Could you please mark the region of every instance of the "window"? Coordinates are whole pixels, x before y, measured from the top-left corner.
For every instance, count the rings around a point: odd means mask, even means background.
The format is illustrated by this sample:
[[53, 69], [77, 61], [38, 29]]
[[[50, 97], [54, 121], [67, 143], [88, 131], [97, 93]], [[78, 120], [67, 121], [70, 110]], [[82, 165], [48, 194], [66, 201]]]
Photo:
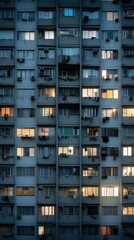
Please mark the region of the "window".
[[123, 108], [123, 117], [134, 117], [134, 108]]
[[0, 146], [0, 155], [2, 155], [2, 159], [5, 160], [6, 160], [10, 157], [12, 156], [13, 152], [13, 147], [7, 145], [5, 146]]
[[126, 58], [130, 57], [134, 57], [134, 49], [124, 49], [123, 52], [123, 57], [128, 57]]
[[61, 9], [61, 14], [64, 16], [69, 17], [72, 16], [70, 17], [75, 16], [75, 9], [71, 8], [63, 8], [65, 9]]
[[133, 39], [134, 37], [134, 29], [124, 29], [123, 32], [123, 39]]
[[82, 234], [91, 236], [94, 235], [98, 235], [99, 233], [99, 227], [94, 225], [83, 225], [82, 228]]
[[102, 215], [109, 216], [117, 216], [118, 214], [118, 207], [116, 206], [102, 206]]
[[18, 50], [17, 53], [17, 59], [20, 59], [31, 60], [35, 59], [35, 51], [33, 50]]
[[64, 96], [62, 97], [67, 96], [65, 97], [70, 96], [79, 96], [79, 89], [77, 88], [72, 88], [74, 87], [70, 88], [59, 88], [59, 96]]
[[27, 11], [23, 12], [17, 12], [17, 20], [20, 21], [34, 21], [35, 19], [35, 13], [30, 11]]
[[103, 236], [104, 235], [118, 235], [118, 226], [102, 226], [101, 231]]
[[33, 167], [17, 167], [17, 176], [19, 176], [20, 178], [20, 176], [24, 177], [25, 176], [30, 176], [28, 177], [33, 176], [35, 176], [35, 168]]
[[105, 21], [116, 21], [114, 20], [118, 19], [118, 12], [114, 11], [113, 12], [111, 11], [112, 12], [109, 11], [107, 12], [102, 12], [102, 19]]
[[35, 213], [35, 211], [34, 206], [18, 206], [17, 209], [17, 215], [24, 215], [28, 216], [36, 214]]
[[47, 59], [45, 58], [53, 59], [55, 56], [55, 50], [53, 49], [43, 50], [45, 49], [39, 49], [38, 53], [39, 59]]
[[78, 232], [78, 231], [77, 227], [71, 226], [63, 226], [65, 227], [61, 226], [59, 228], [59, 234], [66, 235], [64, 236], [69, 235], [70, 235], [74, 234], [75, 230], [76, 229], [77, 229], [76, 232]]
[[44, 39], [54, 39], [54, 31], [46, 30], [45, 29], [44, 35]]
[[98, 97], [99, 95], [99, 89], [95, 88], [83, 88], [82, 91], [82, 97], [88, 98], [93, 97], [91, 98], [95, 97]]
[[35, 117], [35, 109], [33, 108], [18, 108], [17, 111], [17, 117], [20, 118], [31, 118]]
[[10, 30], [0, 30], [0, 40], [13, 40], [14, 38], [14, 31]]
[[78, 215], [79, 213], [79, 207], [77, 206], [62, 206], [64, 207], [59, 207], [59, 215]]
[[83, 78], [91, 78], [89, 77], [93, 78], [97, 78], [99, 75], [99, 70], [97, 69], [83, 69]]
[[39, 116], [46, 117], [50, 117], [55, 116], [55, 107], [41, 107], [43, 108], [38, 108], [39, 112]]
[[128, 176], [129, 177], [134, 176], [134, 167], [132, 166], [123, 166], [123, 176]]
[[83, 197], [98, 197], [99, 195], [99, 188], [96, 186], [91, 186], [93, 187], [87, 186], [89, 187], [83, 187], [82, 191]]
[[14, 17], [14, 11], [10, 10], [0, 10], [0, 19], [5, 19], [12, 20]]
[[45, 166], [47, 167], [39, 167], [39, 176], [55, 176], [56, 171], [55, 167], [49, 167]]
[[128, 97], [126, 96], [130, 97], [128, 96], [133, 97], [134, 97], [134, 88], [130, 87], [126, 87], [122, 89], [122, 93], [123, 97]]
[[1, 166], [0, 167], [0, 177], [4, 177], [2, 178], [6, 177], [10, 177], [13, 176], [13, 168], [11, 166], [7, 166], [3, 165]]
[[102, 90], [102, 99], [109, 99], [107, 98], [112, 99], [118, 99], [118, 90], [116, 89], [105, 89], [107, 90]]
[[66, 107], [66, 105], [64, 108], [62, 107], [59, 108], [59, 115], [62, 116], [60, 115], [65, 116], [78, 116], [79, 114], [79, 108], [75, 106], [75, 107], [72, 106], [68, 107], [70, 106]]
[[39, 67], [39, 77], [45, 77], [46, 79], [50, 80], [52, 80], [50, 79], [55, 77], [55, 68], [49, 68]]
[[133, 199], [134, 193], [134, 187], [132, 186], [133, 187], [130, 186], [128, 187], [124, 187], [123, 190], [123, 195], [124, 199], [126, 197], [132, 197]]
[[59, 177], [64, 176], [70, 176], [73, 175], [71, 176], [76, 175], [78, 176], [79, 174], [79, 168], [77, 167], [59, 167]]
[[70, 56], [79, 56], [80, 52], [80, 49], [78, 48], [59, 48], [59, 55]]
[[82, 17], [87, 16], [88, 16], [89, 19], [94, 20], [99, 19], [99, 11], [98, 11], [92, 10], [94, 11], [83, 11], [82, 15], [84, 16]]
[[125, 9], [123, 12], [124, 19], [125, 18], [134, 18], [134, 9]]
[[54, 235], [55, 233], [55, 225], [54, 227], [51, 223], [51, 226], [48, 222], [48, 226], [47, 223], [45, 223], [45, 226], [38, 226], [38, 235], [40, 236], [44, 235], [42, 236], [47, 235]]
[[118, 137], [118, 128], [103, 128], [102, 127], [101, 132], [102, 137], [108, 136], [109, 137]]
[[98, 30], [83, 30], [83, 39], [98, 39]]
[[104, 118], [108, 117], [111, 118], [117, 118], [118, 116], [118, 109], [112, 108], [114, 109], [102, 109], [102, 117]]
[[77, 80], [79, 76], [79, 74], [78, 69], [72, 68], [74, 69], [68, 69], [70, 70], [66, 69], [61, 68], [63, 69], [59, 69], [59, 78], [63, 80], [67, 80], [72, 81], [70, 80], [74, 81], [72, 80]]
[[6, 239], [6, 236], [8, 238], [9, 236], [9, 239], [13, 232], [13, 226], [11, 225], [1, 224], [0, 227], [0, 236], [2, 239], [4, 235]]
[[29, 128], [18, 128], [17, 131], [17, 137], [30, 137], [28, 138], [33, 137], [35, 136], [35, 129]]
[[134, 215], [134, 207], [132, 206], [128, 206], [130, 207], [123, 207], [123, 215]]
[[39, 88], [39, 97], [43, 96], [46, 97], [55, 97], [55, 88], [49, 87], [45, 87], [47, 88]]
[[134, 127], [130, 126], [131, 127], [123, 127], [122, 132], [123, 132], [123, 136], [127, 138], [132, 137], [134, 136]]
[[102, 187], [102, 197], [118, 197], [119, 195], [119, 191], [118, 187], [110, 186], [106, 186], [108, 187]]
[[98, 58], [98, 54], [99, 50], [97, 49], [83, 49], [83, 58], [84, 60], [88, 60], [97, 59]]
[[64, 136], [62, 137], [67, 136], [79, 136], [79, 128], [77, 127], [72, 128], [74, 127], [60, 127], [58, 130], [58, 136]]
[[[40, 185], [38, 188], [38, 191], [39, 189], [38, 193], [40, 196], [47, 197], [54, 197], [56, 193], [56, 188], [51, 186], [50, 187], [48, 186], [49, 187], [44, 186], [41, 186], [42, 191], [41, 189], [40, 191]], [[43, 187], [43, 190], [42, 188]]]
[[19, 196], [34, 196], [35, 194], [35, 187], [29, 187], [31, 186], [27, 187], [29, 186], [25, 187], [17, 187], [16, 190], [16, 195]]
[[0, 49], [0, 58], [12, 58], [13, 56], [13, 50], [11, 49]]
[[118, 59], [118, 51], [116, 50], [102, 50], [102, 59]]
[[118, 70], [116, 69], [106, 69], [102, 70], [102, 79], [109, 80], [113, 80], [111, 79], [118, 80]]
[[[93, 137], [98, 137], [99, 133], [99, 130], [96, 128], [82, 128], [82, 136], [87, 137], [88, 136], [92, 138]], [[98, 138], [93, 138], [93, 140], [96, 140]]]
[[11, 127], [0, 127], [0, 137], [12, 137], [13, 135], [13, 128]]
[[33, 69], [17, 69], [17, 77], [19, 78], [23, 78], [25, 80], [27, 77], [28, 79], [31, 78], [33, 76], [35, 76], [35, 70]]
[[34, 157], [35, 155], [35, 149], [32, 147], [23, 147], [19, 148], [18, 146], [17, 151], [17, 156], [24, 157]]
[[29, 40], [27, 41], [31, 40], [29, 41], [33, 40], [31, 41], [35, 40], [35, 32], [26, 32], [18, 31], [17, 34], [17, 40], [27, 40], [25, 41]]
[[0, 97], [5, 97], [3, 98], [8, 97], [13, 97], [13, 88], [7, 87], [2, 87], [4, 88], [0, 88]]
[[102, 175], [103, 177], [112, 176], [118, 176], [118, 168], [116, 167], [102, 167]]
[[83, 107], [82, 112], [82, 117], [87, 120], [86, 118], [89, 117], [97, 117], [98, 115], [98, 108], [96, 107]]
[[79, 194], [79, 190], [78, 187], [60, 187], [59, 190], [59, 195], [62, 196], [67, 196], [72, 197], [70, 196], [78, 195]]
[[38, 11], [38, 19], [52, 19], [54, 16], [54, 12], [52, 11]]
[[17, 235], [20, 236], [18, 235], [25, 236], [33, 236], [35, 233], [35, 227], [33, 226], [17, 226]]
[[0, 78], [4, 78], [2, 77], [7, 78], [13, 77], [13, 68], [7, 67], [8, 68], [4, 67], [6, 68], [0, 68]]
[[82, 156], [87, 156], [85, 157], [90, 156], [98, 156], [98, 149], [99, 151], [98, 147], [84, 147], [82, 150]]
[[85, 216], [91, 216], [98, 215], [98, 209], [99, 211], [98, 206], [91, 205], [90, 207], [90, 205], [88, 206], [84, 205], [86, 206], [82, 206], [83, 214]]
[[50, 128], [47, 127], [45, 128], [39, 128], [38, 133], [39, 131], [39, 136], [51, 136], [49, 137], [54, 136], [55, 136], [55, 128], [53, 127], [48, 127]]
[[78, 37], [79, 35], [79, 29], [75, 28], [68, 28], [66, 29], [60, 29], [60, 36], [65, 37], [63, 36], [67, 36], [70, 37], [68, 36], [73, 37]]
[[67, 147], [59, 147], [58, 150], [58, 155], [64, 156], [73, 155], [78, 155], [79, 154], [79, 150], [78, 147], [69, 146]]
[[50, 216], [55, 215], [55, 207], [53, 206], [39, 206], [38, 210], [38, 214], [42, 216]]
[[102, 157], [107, 156], [119, 157], [118, 156], [119, 152], [118, 147], [102, 147], [101, 149], [101, 153]]
[[0, 196], [13, 196], [14, 195], [13, 192], [13, 187], [8, 186], [4, 187], [5, 186], [0, 186]]
[[14, 113], [14, 109], [9, 107], [1, 107], [0, 110], [0, 117], [13, 117]]
[[87, 167], [89, 168], [84, 168], [83, 171], [83, 177], [97, 176], [98, 176], [98, 167]]
[[35, 94], [34, 95], [35, 89], [17, 89], [17, 93], [16, 96], [17, 94], [17, 99], [22, 99], [20, 100], [26, 99], [27, 99], [27, 100], [31, 98], [31, 96], [34, 96]]
[[106, 31], [102, 31], [102, 39], [107, 41], [114, 40], [118, 40], [118, 31], [116, 30], [104, 30]]

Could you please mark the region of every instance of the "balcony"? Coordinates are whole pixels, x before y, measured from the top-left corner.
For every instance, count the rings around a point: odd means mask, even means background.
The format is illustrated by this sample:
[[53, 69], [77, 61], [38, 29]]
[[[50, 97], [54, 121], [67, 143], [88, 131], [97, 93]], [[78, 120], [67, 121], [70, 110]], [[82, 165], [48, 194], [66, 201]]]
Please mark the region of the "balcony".
[[83, 27], [87, 26], [90, 27], [90, 26], [94, 27], [98, 27], [99, 29], [100, 21], [99, 19], [91, 19], [87, 16], [84, 16], [83, 19], [83, 23], [82, 21]]
[[54, 175], [46, 175], [42, 176], [38, 176], [37, 179], [37, 184], [55, 184], [56, 182], [56, 176]]
[[40, 105], [44, 106], [44, 102], [45, 104], [46, 105], [50, 105], [48, 106], [53, 105], [55, 105], [56, 101], [56, 98], [54, 97], [44, 96], [40, 96], [42, 97], [38, 97], [37, 104]]
[[[99, 56], [95, 58], [84, 59], [86, 58], [83, 58], [82, 60], [82, 64], [85, 68], [85, 66], [95, 67], [99, 67], [100, 65], [100, 60]], [[90, 79], [94, 79], [93, 80], [95, 79], [91, 77]]]
[[15, 216], [12, 214], [5, 214], [3, 212], [0, 218], [0, 224], [9, 224], [7, 225], [11, 224], [15, 224]]
[[1, 68], [3, 66], [10, 66], [8, 67], [13, 66], [15, 65], [15, 61], [13, 57], [9, 58], [0, 58], [0, 64]]
[[44, 204], [45, 201], [45, 204], [55, 204], [56, 200], [56, 197], [54, 196], [49, 195], [43, 196], [39, 194], [38, 193], [37, 199], [37, 203], [40, 204]]
[[0, 85], [3, 85], [14, 86], [15, 82], [14, 78], [12, 77], [8, 77], [0, 76]]
[[77, 47], [80, 43], [80, 37], [76, 36], [71, 36], [67, 35], [69, 36], [61, 36], [59, 37], [59, 41], [58, 42], [60, 47], [63, 45], [67, 45], [68, 47], [74, 45], [72, 46]]
[[[82, 97], [82, 105], [86, 105], [89, 106], [87, 105], [94, 106], [99, 106], [100, 105], [99, 100], [100, 102], [100, 98], [98, 96], [96, 97]], [[89, 118], [89, 120], [90, 120], [90, 119]]]
[[56, 162], [55, 155], [46, 156], [44, 155], [45, 156], [40, 157], [42, 156], [38, 156], [37, 164], [40, 165], [45, 165], [52, 164], [56, 164]]
[[122, 145], [125, 145], [127, 143], [129, 145], [134, 145], [134, 139], [131, 135], [130, 137], [128, 136], [126, 137], [122, 136]]
[[63, 7], [71, 7], [78, 6], [79, 8], [80, 0], [75, 0], [75, 2], [71, 1], [73, 0], [68, 0], [67, 2], [63, 0], [59, 0], [59, 3], [58, 1], [59, 7], [61, 5]]
[[91, 8], [96, 8], [94, 9], [99, 8], [100, 8], [100, 1], [98, 0], [83, 0], [82, 3], [82, 7], [88, 8], [86, 7]]
[[134, 116], [130, 117], [122, 117], [122, 125], [133, 125], [134, 121]]
[[[64, 115], [65, 116], [58, 115], [58, 122], [60, 126], [64, 125], [62, 126], [66, 125], [66, 124], [71, 126], [72, 125], [78, 125], [79, 123], [79, 115], [66, 115], [68, 116]], [[63, 103], [64, 105], [64, 102]]]
[[80, 63], [80, 56], [79, 55], [75, 56], [60, 55], [59, 58], [58, 63], [59, 61], [59, 65], [60, 64], [68, 65], [66, 64], [71, 65], [69, 64], [74, 65], [79, 65]]
[[7, 185], [11, 184], [13, 184], [11, 185], [15, 184], [15, 180], [13, 176], [6, 177], [2, 176], [1, 175], [0, 180], [3, 185], [5, 185], [9, 184]]
[[[47, 26], [48, 27], [49, 26], [54, 27], [56, 24], [56, 18], [54, 17], [51, 19], [37, 19], [37, 28], [40, 28], [38, 29], [42, 28], [45, 29], [43, 28]], [[38, 6], [38, 3], [37, 4]]]
[[60, 185], [64, 184], [65, 185], [74, 185], [72, 186], [80, 184], [79, 183], [79, 176], [77, 175], [68, 175], [68, 174], [64, 176], [59, 176], [58, 180], [59, 184]]
[[123, 176], [122, 178], [122, 182], [126, 184], [129, 183], [130, 183], [130, 184], [134, 182], [134, 176]]
[[46, 125], [44, 124], [51, 125], [55, 125], [56, 123], [56, 117], [53, 115], [46, 117], [43, 116], [42, 118], [42, 116], [37, 118], [37, 125]]
[[66, 165], [71, 166], [78, 165], [79, 163], [79, 156], [69, 155], [62, 155], [62, 154], [58, 156], [58, 159], [59, 165], [63, 165], [61, 166], [65, 165], [66, 167]]
[[0, 196], [0, 204], [5, 204], [5, 205], [9, 204], [13, 204], [14, 202], [14, 197], [12, 196]]
[[[97, 225], [95, 224], [99, 225], [100, 223], [99, 216], [97, 215], [83, 215], [82, 213], [82, 221], [81, 219], [82, 223], [83, 224], [87, 224], [91, 225], [89, 224], [94, 225], [94, 224]], [[95, 238], [96, 240], [96, 237]]]
[[37, 62], [38, 65], [55, 65], [56, 63], [56, 59], [54, 58], [41, 58], [43, 59], [38, 59]]
[[7, 9], [7, 8], [11, 9], [9, 8], [15, 8], [15, 1], [9, 0], [5, 0], [1, 1], [1, 8]]
[[84, 145], [89, 144], [93, 145], [91, 144], [95, 145], [93, 144], [98, 144], [99, 146], [100, 141], [99, 140], [99, 136], [82, 136], [82, 144]]
[[62, 95], [64, 96], [59, 96], [58, 101], [59, 104], [78, 104], [80, 100], [80, 97], [78, 96], [70, 96]]
[[99, 165], [100, 163], [100, 161], [98, 156], [83, 156], [82, 159], [82, 164], [85, 165], [94, 165], [92, 166], [96, 165]]
[[72, 27], [75, 26], [73, 27], [79, 26], [80, 22], [80, 16], [67, 16], [69, 17], [63, 16], [59, 16], [58, 20], [60, 28], [61, 27], [68, 27], [68, 26]]
[[62, 135], [64, 136], [61, 135], [59, 136], [58, 137], [58, 141], [61, 147], [62, 146], [69, 145], [71, 143], [73, 145], [78, 145], [79, 143], [79, 135], [70, 136], [68, 135], [69, 136], [65, 135], [67, 136]]
[[10, 40], [4, 39], [0, 39], [0, 46], [3, 47], [14, 47], [15, 45], [15, 40], [13, 39], [8, 39]]
[[[134, 46], [134, 41], [133, 37], [129, 38], [124, 39], [123, 37], [122, 42], [123, 46]], [[133, 22], [133, 21], [132, 20], [132, 22]]]
[[52, 1], [48, 0], [42, 1], [43, 0], [38, 0], [37, 3], [37, 8], [45, 8], [50, 7], [51, 8], [56, 7], [56, 1], [54, 0], [50, 0]]
[[79, 224], [79, 215], [59, 215], [58, 220], [59, 224], [70, 224], [68, 225], [72, 224], [71, 225]]
[[76, 77], [64, 77], [60, 76], [62, 77], [59, 76], [58, 83], [59, 83], [59, 87], [66, 87], [64, 86], [72, 87], [70, 86], [75, 87], [79, 87], [79, 79], [76, 75]]
[[[125, 165], [125, 164], [129, 165], [133, 165], [134, 161], [134, 156], [123, 156], [122, 159], [122, 164]], [[125, 145], [127, 143], [128, 144], [129, 144], [127, 140], [126, 142], [124, 140]], [[132, 140], [133, 142], [133, 137]]]
[[10, 18], [1, 19], [0, 24], [0, 28], [3, 29], [7, 29], [8, 27], [8, 30], [11, 29], [15, 28], [15, 21], [12, 17], [8, 17]]
[[[122, 215], [122, 223], [125, 223], [130, 224], [134, 222], [134, 216], [132, 215]], [[132, 238], [131, 237], [131, 239], [132, 239]]]
[[127, 67], [127, 66], [132, 67], [134, 66], [134, 56], [129, 56], [131, 57], [123, 57], [122, 62], [123, 65]]
[[92, 76], [88, 78], [83, 78], [82, 81], [82, 86], [84, 87], [88, 86], [86, 87], [90, 86], [93, 87], [91, 86], [97, 87], [95, 86], [99, 86], [100, 82], [100, 79], [96, 77], [92, 77]]
[[[134, 196], [132, 195], [126, 195], [122, 197], [122, 203], [125, 204], [129, 204], [127, 205], [132, 204], [133, 205], [134, 200]], [[128, 186], [128, 188], [129, 188], [129, 187]]]
[[122, 85], [125, 86], [134, 86], [134, 76], [130, 76], [132, 77], [124, 77], [122, 81]]
[[66, 205], [74, 203], [74, 204], [78, 204], [80, 200], [79, 197], [79, 195], [73, 194], [70, 194], [66, 195], [59, 195], [59, 204], [66, 204]]
[[3, 135], [5, 136], [0, 136], [0, 142], [4, 143], [4, 145], [10, 145], [14, 144], [15, 138], [15, 137], [8, 135]]
[[100, 40], [96, 38], [92, 37], [94, 38], [88, 39], [82, 39], [82, 43], [83, 47], [99, 47], [100, 45]]
[[0, 116], [1, 125], [14, 125], [14, 117], [6, 116], [6, 113], [5, 116], [1, 117]]
[[82, 204], [99, 204], [100, 202], [100, 198], [99, 197], [91, 196], [83, 196], [82, 199]]
[[52, 223], [55, 223], [56, 221], [56, 216], [54, 215], [55, 216], [51, 215], [41, 216], [38, 215], [37, 217], [37, 221], [44, 224], [45, 221], [45, 224], [50, 223], [48, 224]]
[[48, 145], [48, 144], [52, 145], [56, 144], [56, 137], [54, 136], [39, 136], [38, 139], [37, 144], [40, 145]]
[[51, 77], [47, 77], [43, 76], [45, 77], [38, 77], [38, 88], [43, 88], [45, 86], [55, 86], [56, 82], [56, 79], [50, 76]]
[[14, 97], [8, 97], [1, 95], [0, 96], [0, 105], [4, 105], [4, 106], [6, 105], [11, 106], [9, 105], [14, 105], [15, 104], [15, 100]]
[[[38, 39], [37, 43], [40, 47], [41, 44], [42, 48], [44, 46], [50, 46], [48, 47], [52, 46], [55, 46], [56, 44], [56, 40], [54, 39]], [[50, 61], [52, 60], [51, 58]]]
[[97, 117], [82, 117], [82, 126], [84, 127], [85, 126], [89, 126], [90, 123], [90, 126], [93, 126], [91, 127], [95, 126], [99, 126], [100, 122], [99, 117], [95, 116]]
[[[5, 156], [3, 157], [4, 158], [0, 157], [0, 165], [5, 165], [3, 164], [9, 165], [7, 164], [11, 165], [15, 163], [14, 156]], [[13, 145], [13, 142], [12, 143]]]
[[[134, 18], [129, 17], [125, 16], [127, 17], [123, 18], [122, 25], [122, 27], [133, 27], [133, 22]], [[132, 2], [133, 2], [133, 1], [132, 0]], [[131, 5], [131, 7], [132, 7], [132, 6]], [[133, 42], [133, 44], [134, 44], [134, 43]]]
[[84, 176], [82, 179], [82, 184], [85, 185], [90, 185], [88, 184], [93, 185], [95, 184], [98, 185], [100, 181], [100, 178], [97, 176], [86, 176], [88, 177]]

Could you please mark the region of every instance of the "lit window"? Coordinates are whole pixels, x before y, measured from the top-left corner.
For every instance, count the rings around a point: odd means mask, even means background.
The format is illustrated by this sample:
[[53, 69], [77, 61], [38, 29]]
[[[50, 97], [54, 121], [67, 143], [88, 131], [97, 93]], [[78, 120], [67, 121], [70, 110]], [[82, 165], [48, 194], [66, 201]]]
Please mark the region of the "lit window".
[[132, 166], [123, 166], [123, 176], [127, 176], [130, 177], [134, 176], [134, 167]]
[[123, 117], [134, 117], [134, 108], [123, 108]]
[[83, 154], [81, 155], [86, 156], [97, 156], [98, 154], [98, 147], [84, 147], [82, 150]]
[[83, 88], [82, 91], [82, 97], [98, 97], [99, 95], [99, 89], [95, 88]]
[[119, 195], [119, 191], [118, 187], [114, 187], [110, 186], [111, 187], [102, 187], [102, 197], [117, 197]]
[[125, 146], [127, 147], [123, 147], [123, 156], [133, 156], [134, 154], [134, 147], [130, 146]]
[[35, 40], [35, 32], [23, 32], [19, 31], [21, 32], [17, 32], [17, 40]]
[[123, 207], [123, 215], [134, 215], [134, 207]]
[[1, 108], [0, 109], [0, 117], [12, 117], [13, 115], [13, 110], [15, 109], [7, 107], [3, 107]]
[[17, 151], [17, 156], [24, 157], [34, 157], [35, 155], [35, 149], [31, 147], [23, 147], [19, 148], [18, 146]]
[[88, 78], [92, 77], [93, 78], [97, 78], [99, 75], [99, 70], [95, 69], [83, 69], [83, 78]]
[[52, 19], [53, 18], [54, 12], [50, 11], [39, 11], [38, 14], [38, 19]]
[[44, 39], [54, 39], [54, 31], [45, 31], [44, 34]]
[[114, 89], [115, 90], [111, 89], [105, 89], [107, 90], [102, 90], [102, 99], [109, 99], [107, 98], [114, 99], [118, 99], [118, 90]]
[[108, 117], [111, 118], [117, 118], [118, 116], [118, 109], [112, 108], [114, 109], [102, 109], [102, 117], [104, 118]]
[[83, 30], [83, 39], [98, 39], [98, 31], [96, 30], [92, 30], [88, 31], [90, 30], [86, 31], [88, 30]]
[[102, 59], [118, 59], [118, 51], [116, 50], [103, 50], [102, 53]]
[[105, 22], [105, 20], [108, 21], [116, 21], [114, 20], [118, 19], [118, 12], [115, 11], [111, 12], [113, 11], [109, 12], [102, 12], [102, 17]]
[[35, 188], [33, 187], [17, 187], [16, 190], [16, 195], [19, 196], [34, 196], [35, 194]]
[[39, 208], [39, 215], [44, 216], [49, 215], [50, 216], [55, 214], [55, 207], [53, 206], [42, 206], [40, 207]]
[[99, 188], [97, 186], [94, 186], [90, 187], [83, 187], [82, 191], [83, 197], [98, 197], [99, 195]]
[[17, 131], [17, 137], [34, 137], [35, 135], [35, 130], [34, 129], [26, 128], [18, 128]]
[[63, 12], [64, 16], [75, 16], [75, 10], [72, 8], [65, 8], [64, 10], [63, 8]]
[[102, 230], [101, 228], [102, 232], [101, 230], [102, 234], [103, 235], [118, 235], [118, 226], [102, 226]]

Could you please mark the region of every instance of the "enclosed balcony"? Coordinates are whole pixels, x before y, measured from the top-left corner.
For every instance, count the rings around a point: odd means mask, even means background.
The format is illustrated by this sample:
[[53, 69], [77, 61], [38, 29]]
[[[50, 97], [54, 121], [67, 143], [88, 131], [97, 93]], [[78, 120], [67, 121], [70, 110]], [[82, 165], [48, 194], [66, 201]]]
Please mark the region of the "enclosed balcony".
[[79, 224], [79, 215], [71, 215], [67, 214], [69, 215], [59, 215], [58, 222], [59, 220], [59, 224], [69, 224], [70, 226], [70, 224], [74, 225], [75, 224]]
[[72, 166], [80, 164], [79, 163], [79, 156], [78, 155], [74, 156], [75, 155], [70, 155], [60, 154], [58, 157], [59, 166], [60, 165], [67, 165]]
[[48, 0], [45, 1], [39, 0], [37, 2], [37, 8], [43, 8], [50, 7], [51, 8], [56, 7], [56, 3], [55, 0], [51, 0], [51, 2]]
[[56, 176], [54, 175], [46, 175], [42, 176], [38, 176], [37, 179], [37, 183], [40, 184], [45, 184], [43, 183], [48, 184], [55, 184], [56, 178]]
[[85, 7], [92, 8], [99, 8], [100, 6], [100, 1], [98, 0], [83, 0], [82, 3], [82, 7], [84, 7], [87, 8]]

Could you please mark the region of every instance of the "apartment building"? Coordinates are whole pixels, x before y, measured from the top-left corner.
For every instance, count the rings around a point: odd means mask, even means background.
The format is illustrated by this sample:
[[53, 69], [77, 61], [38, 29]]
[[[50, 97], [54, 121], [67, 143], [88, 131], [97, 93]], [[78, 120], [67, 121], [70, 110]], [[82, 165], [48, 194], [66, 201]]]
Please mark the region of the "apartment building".
[[0, 240], [66, 240], [70, 239], [77, 240], [134, 240], [134, 0], [10, 0], [0, 0]]

